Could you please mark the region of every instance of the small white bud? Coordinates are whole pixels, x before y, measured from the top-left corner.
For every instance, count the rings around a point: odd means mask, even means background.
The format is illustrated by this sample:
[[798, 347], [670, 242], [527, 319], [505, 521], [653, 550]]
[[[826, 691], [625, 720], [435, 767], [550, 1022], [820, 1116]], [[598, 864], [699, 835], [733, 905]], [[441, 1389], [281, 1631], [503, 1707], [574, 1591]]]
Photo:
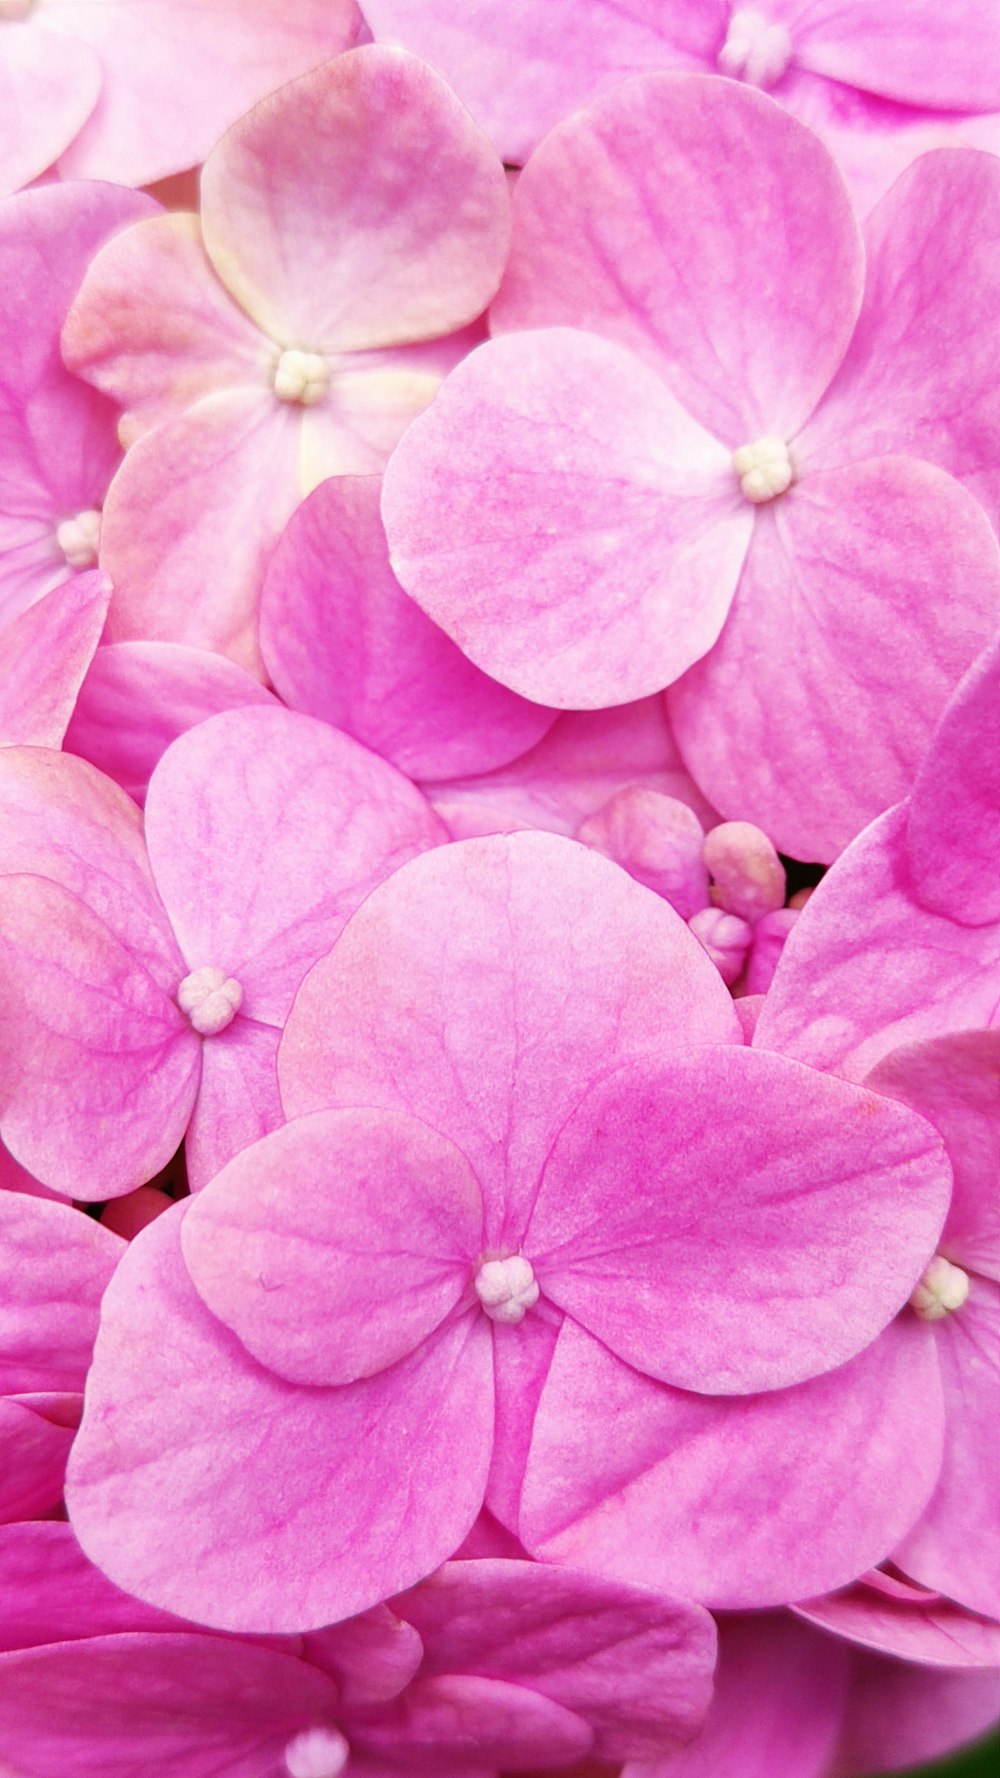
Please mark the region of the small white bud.
[[284, 1757], [288, 1778], [339, 1778], [348, 1763], [350, 1749], [344, 1737], [335, 1729], [316, 1727], [299, 1733], [285, 1746]]
[[731, 18], [726, 40], [719, 54], [717, 64], [721, 73], [766, 90], [776, 85], [785, 73], [792, 58], [793, 48], [791, 36], [784, 25], [772, 21], [755, 8], [737, 8]]
[[181, 983], [177, 992], [177, 1004], [187, 1016], [192, 1026], [201, 1036], [213, 1036], [225, 1029], [232, 1021], [242, 1004], [243, 994], [240, 984], [217, 967], [207, 966], [191, 972]]
[[282, 401], [309, 406], [318, 404], [326, 395], [330, 380], [330, 367], [326, 358], [318, 354], [291, 348], [281, 352], [274, 369], [273, 386], [276, 396]]
[[745, 498], [753, 504], [764, 504], [785, 493], [795, 477], [787, 445], [777, 437], [765, 437], [734, 451], [731, 464], [740, 480], [741, 490]]
[[970, 1283], [967, 1273], [940, 1255], [935, 1255], [910, 1299], [910, 1305], [919, 1317], [928, 1321], [939, 1321], [962, 1307], [969, 1295]]
[[518, 1254], [484, 1261], [480, 1266], [475, 1279], [475, 1288], [481, 1304], [489, 1318], [506, 1325], [516, 1325], [522, 1321], [528, 1310], [537, 1302], [540, 1292], [530, 1262]]
[[95, 509], [88, 509], [60, 523], [56, 532], [56, 540], [68, 566], [77, 570], [91, 569], [97, 565], [101, 522], [101, 513]]

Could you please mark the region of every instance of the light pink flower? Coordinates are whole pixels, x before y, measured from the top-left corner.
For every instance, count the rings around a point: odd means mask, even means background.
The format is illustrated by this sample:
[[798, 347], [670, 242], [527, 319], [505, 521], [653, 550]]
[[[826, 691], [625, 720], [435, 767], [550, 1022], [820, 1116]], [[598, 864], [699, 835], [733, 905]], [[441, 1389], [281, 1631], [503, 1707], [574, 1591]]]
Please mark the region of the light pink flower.
[[58, 748], [63, 742], [81, 686], [93, 660], [104, 624], [111, 593], [111, 585], [101, 573], [80, 574], [50, 591], [0, 628], [0, 745], [24, 744]]
[[[1000, 603], [1000, 557], [982, 511], [940, 468], [976, 471], [999, 432], [992, 298], [997, 249], [987, 221], [980, 256], [953, 218], [1000, 178], [1000, 164], [965, 151], [929, 157], [876, 213], [870, 309], [862, 310], [865, 255], [836, 166], [815, 136], [755, 90], [696, 76], [649, 75], [629, 83], [553, 130], [517, 182], [513, 255], [490, 321], [496, 337], [460, 364], [399, 444], [386, 470], [383, 507], [394, 567], [403, 585], [479, 666], [522, 694], [563, 708], [614, 705], [671, 684], [671, 713], [685, 761], [721, 814], [754, 821], [795, 857], [828, 860], [875, 814], [908, 789], [924, 746], [958, 678], [995, 628]], [[942, 268], [962, 254], [968, 264], [953, 286]], [[942, 354], [942, 329], [950, 322], [963, 344]], [[963, 408], [951, 441], [933, 445]], [[908, 279], [919, 240], [923, 270]]]
[[67, 326], [67, 361], [126, 408], [125, 435], [130, 441], [154, 427], [129, 453], [107, 510], [101, 557], [117, 587], [110, 620], [113, 639], [164, 639], [214, 647], [258, 671], [256, 604], [268, 552], [299, 501], [328, 475], [378, 471], [408, 421], [429, 402], [442, 376], [468, 349], [462, 330], [480, 314], [498, 287], [508, 243], [508, 201], [501, 163], [453, 94], [428, 68], [405, 54], [368, 45], [338, 58], [270, 96], [226, 132], [203, 170], [201, 215], [164, 215], [123, 237], [117, 252], [95, 258]]

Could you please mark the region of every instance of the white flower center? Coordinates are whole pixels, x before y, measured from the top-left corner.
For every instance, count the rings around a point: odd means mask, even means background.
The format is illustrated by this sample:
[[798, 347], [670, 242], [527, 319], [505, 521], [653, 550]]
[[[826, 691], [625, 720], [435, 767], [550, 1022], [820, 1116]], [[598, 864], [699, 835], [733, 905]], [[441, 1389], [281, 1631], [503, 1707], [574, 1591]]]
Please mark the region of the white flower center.
[[95, 509], [88, 509], [60, 523], [56, 532], [56, 540], [68, 566], [79, 571], [97, 566], [101, 521], [101, 513]]
[[177, 991], [177, 1004], [187, 1016], [193, 1028], [202, 1036], [213, 1036], [225, 1029], [232, 1021], [242, 1004], [243, 994], [240, 984], [217, 967], [207, 966], [193, 971], [184, 978]]
[[6, 20], [19, 21], [27, 17], [35, 4], [35, 0], [0, 0], [0, 21]]
[[970, 1283], [967, 1273], [940, 1255], [935, 1255], [910, 1299], [910, 1305], [919, 1317], [928, 1321], [939, 1321], [962, 1307], [969, 1295]]
[[310, 406], [318, 404], [325, 397], [330, 381], [330, 367], [326, 358], [318, 354], [291, 348], [281, 352], [274, 369], [273, 386], [275, 394], [282, 401]]
[[732, 465], [740, 481], [741, 491], [746, 499], [755, 505], [769, 502], [785, 492], [794, 480], [794, 472], [787, 445], [777, 437], [765, 437], [741, 447], [733, 453]]
[[339, 1778], [348, 1763], [350, 1749], [344, 1737], [335, 1729], [317, 1727], [301, 1732], [287, 1744], [284, 1753], [285, 1767], [290, 1778]]
[[540, 1292], [530, 1262], [518, 1254], [503, 1258], [490, 1259], [481, 1263], [475, 1278], [475, 1288], [483, 1309], [489, 1318], [506, 1325], [516, 1325], [522, 1321], [527, 1311], [537, 1302]]
[[771, 21], [754, 7], [739, 7], [732, 15], [725, 44], [719, 54], [718, 65], [721, 73], [765, 89], [775, 86], [785, 73], [792, 57], [792, 39], [786, 27]]

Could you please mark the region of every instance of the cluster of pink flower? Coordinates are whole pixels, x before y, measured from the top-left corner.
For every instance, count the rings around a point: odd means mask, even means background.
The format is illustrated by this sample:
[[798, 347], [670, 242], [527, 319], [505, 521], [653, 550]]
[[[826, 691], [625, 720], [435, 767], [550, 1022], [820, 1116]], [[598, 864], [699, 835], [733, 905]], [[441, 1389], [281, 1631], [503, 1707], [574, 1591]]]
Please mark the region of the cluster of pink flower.
[[486, 1778], [554, 1770], [644, 1778], [846, 1778], [932, 1759], [1000, 1717], [1000, 7], [991, 0], [184, 0], [0, 0], [0, 1771], [14, 1778]]

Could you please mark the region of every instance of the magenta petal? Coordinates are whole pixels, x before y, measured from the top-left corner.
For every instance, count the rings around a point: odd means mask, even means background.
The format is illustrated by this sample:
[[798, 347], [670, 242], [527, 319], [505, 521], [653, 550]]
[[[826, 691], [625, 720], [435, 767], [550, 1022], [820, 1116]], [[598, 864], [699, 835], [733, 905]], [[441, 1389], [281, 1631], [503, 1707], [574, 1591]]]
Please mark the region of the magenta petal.
[[295, 513], [269, 563], [261, 604], [260, 645], [270, 679], [287, 705], [345, 730], [414, 778], [436, 779], [491, 770], [533, 747], [554, 721], [554, 712], [521, 699], [481, 673], [403, 591], [392, 572], [380, 516], [378, 479], [343, 477], [323, 483]]
[[179, 1250], [180, 1206], [153, 1222], [130, 1246], [105, 1298], [83, 1423], [73, 1451], [66, 1492], [71, 1521], [86, 1552], [111, 1579], [142, 1599], [219, 1628], [284, 1632], [316, 1628], [370, 1607], [430, 1572], [460, 1544], [480, 1510], [493, 1437], [491, 1333], [484, 1317], [464, 1318], [393, 1369], [346, 1389], [300, 1389], [261, 1369], [204, 1307], [194, 1291]]
[[520, 1509], [520, 1535], [534, 1555], [630, 1583], [661, 1587], [724, 1609], [778, 1604], [843, 1586], [890, 1553], [926, 1505], [940, 1468], [943, 1417], [941, 1385], [933, 1333], [908, 1315], [891, 1324], [874, 1344], [845, 1367], [802, 1385], [753, 1397], [714, 1399], [685, 1394], [637, 1374], [567, 1319], [539, 1407]]
[[84, 902], [45, 878], [24, 875], [0, 877], [0, 1008], [6, 1034], [0, 1061], [0, 1121], [4, 1141], [21, 1163], [55, 1190], [86, 1200], [119, 1196], [152, 1177], [171, 1158], [183, 1136], [197, 1089], [201, 1044], [174, 1003], [122, 941]]
[[553, 130], [534, 156], [515, 187], [512, 258], [491, 317], [493, 331], [567, 325], [591, 330], [630, 348], [664, 379], [689, 414], [733, 449], [764, 436], [791, 437], [805, 421], [830, 382], [850, 341], [863, 290], [863, 248], [848, 194], [831, 155], [814, 134], [753, 87], [700, 76], [654, 74], [623, 84]]
[[475, 1560], [448, 1563], [427, 1582], [392, 1603], [419, 1630], [425, 1646], [424, 1674], [458, 1672], [515, 1681], [559, 1702], [584, 1718], [596, 1730], [595, 1755], [608, 1760], [652, 1756], [690, 1738], [700, 1725], [708, 1702], [715, 1651], [714, 1626], [702, 1610], [658, 1594], [596, 1579], [584, 1573], [510, 1560]]
[[367, 1104], [408, 1111], [456, 1142], [480, 1181], [487, 1206], [487, 1240], [519, 1244], [541, 1167], [565, 1115], [596, 1075], [663, 1042], [680, 1025], [691, 1042], [739, 1042], [732, 1002], [704, 953], [671, 909], [606, 860], [555, 836], [525, 833], [443, 846], [406, 866], [368, 898], [329, 955], [312, 970], [298, 993], [279, 1055], [279, 1079], [288, 1117], [331, 1106]]
[[1000, 1711], [1000, 1673], [929, 1672], [925, 1666], [872, 1656], [857, 1659], [843, 1728], [839, 1769], [849, 1773], [893, 1772], [933, 1760], [994, 1728]]
[[327, 63], [271, 95], [230, 129], [208, 158], [201, 181], [205, 248], [228, 289], [267, 334], [282, 345], [325, 354], [394, 345], [450, 333], [477, 318], [497, 289], [509, 240], [509, 209], [502, 163], [455, 96], [430, 68], [405, 53], [369, 45]]
[[861, 1582], [846, 1591], [794, 1607], [796, 1615], [858, 1645], [903, 1659], [939, 1667], [970, 1668], [1000, 1668], [1000, 1623], [971, 1614], [945, 1598], [911, 1589], [913, 1601], [894, 1598]]
[[906, 1303], [934, 1250], [950, 1197], [951, 1176], [942, 1144], [929, 1124], [879, 1097], [774, 1056], [736, 1046], [665, 1052], [655, 1064], [635, 1064], [601, 1080], [569, 1117], [548, 1158], [524, 1242], [545, 1293], [620, 1357], [641, 1371], [686, 1389], [723, 1395], [777, 1389], [834, 1369], [865, 1347]]
[[119, 1238], [87, 1216], [70, 1207], [9, 1192], [0, 1193], [0, 1391], [19, 1395], [33, 1391], [82, 1391], [97, 1331], [100, 1301], [125, 1247]]
[[213, 1035], [210, 1042], [202, 1046], [202, 1070], [199, 1091], [185, 1138], [185, 1163], [191, 1192], [199, 1191], [237, 1154], [285, 1122], [277, 1080], [277, 1052], [281, 1034], [278, 1028], [238, 1015], [228, 1027]]
[[47, 1521], [7, 1527], [0, 1532], [0, 1650], [7, 1651], [119, 1632], [179, 1628], [177, 1619], [144, 1605], [115, 1587], [86, 1559], [67, 1523]]
[[590, 708], [638, 699], [668, 684], [709, 649], [721, 629], [752, 532], [752, 511], [740, 494], [728, 451], [691, 419], [660, 379], [623, 347], [565, 327], [495, 339], [473, 353], [449, 375], [431, 407], [411, 425], [386, 468], [382, 508], [394, 568], [403, 586], [479, 667], [524, 696], [560, 707]]
[[914, 785], [906, 820], [906, 853], [915, 894], [922, 907], [970, 925], [993, 925], [1000, 921], [1000, 890], [996, 870], [996, 840], [1000, 808], [1000, 647], [995, 643], [986, 648], [962, 681], [940, 723]]
[[265, 1367], [289, 1381], [312, 1385], [348, 1384], [383, 1371], [414, 1350], [442, 1324], [466, 1293], [483, 1240], [482, 1194], [465, 1160], [452, 1145], [413, 1118], [360, 1110], [318, 1113], [287, 1125], [236, 1157], [196, 1199], [185, 1218], [181, 1244], [185, 1263], [202, 1301]]
[[480, 1678], [462, 1673], [417, 1679], [394, 1703], [385, 1707], [366, 1722], [362, 1716], [351, 1718], [351, 1744], [363, 1758], [385, 1759], [388, 1764], [439, 1772], [439, 1761], [468, 1759], [491, 1772], [501, 1765], [511, 1771], [568, 1764], [591, 1750], [594, 1736], [584, 1720], [560, 1704], [525, 1687], [499, 1678]]
[[62, 744], [81, 685], [94, 656], [105, 621], [111, 590], [110, 582], [98, 572], [78, 575], [56, 588], [0, 630], [0, 745], [20, 743], [57, 748]]
[[61, 1504], [67, 1456], [74, 1438], [75, 1426], [52, 1422], [32, 1406], [30, 1399], [0, 1398], [0, 1524], [34, 1519], [53, 1512]]
[[4, 27], [0, 71], [0, 197], [16, 191], [46, 171], [80, 130], [95, 106], [101, 87], [100, 62], [87, 45], [55, 35], [38, 20]]

